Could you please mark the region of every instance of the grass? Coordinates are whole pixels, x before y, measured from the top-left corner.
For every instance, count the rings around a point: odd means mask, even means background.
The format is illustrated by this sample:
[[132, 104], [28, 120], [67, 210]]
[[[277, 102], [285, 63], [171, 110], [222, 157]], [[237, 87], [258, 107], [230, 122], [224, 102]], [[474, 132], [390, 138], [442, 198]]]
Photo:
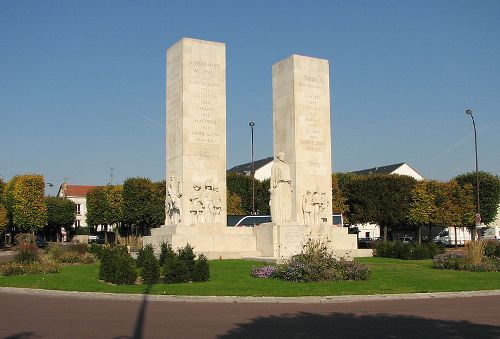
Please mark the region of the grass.
[[[242, 260], [210, 261], [211, 281], [200, 283], [176, 284], [157, 284], [151, 287], [149, 294], [186, 295], [272, 296], [324, 296], [366, 294], [383, 294], [450, 291], [462, 291], [500, 289], [500, 272], [474, 272], [439, 270], [432, 269], [430, 260], [407, 261], [398, 259], [382, 258], [363, 258], [358, 260], [368, 265], [372, 268], [372, 277], [366, 281], [321, 282], [313, 283], [294, 283], [271, 279], [254, 278], [250, 276], [251, 265], [263, 265], [259, 262]], [[146, 286], [115, 286], [97, 281], [99, 264], [62, 266], [60, 273], [41, 275], [29, 275], [6, 277], [0, 276], [0, 286], [33, 288], [72, 291], [91, 291], [121, 293], [144, 293]]]

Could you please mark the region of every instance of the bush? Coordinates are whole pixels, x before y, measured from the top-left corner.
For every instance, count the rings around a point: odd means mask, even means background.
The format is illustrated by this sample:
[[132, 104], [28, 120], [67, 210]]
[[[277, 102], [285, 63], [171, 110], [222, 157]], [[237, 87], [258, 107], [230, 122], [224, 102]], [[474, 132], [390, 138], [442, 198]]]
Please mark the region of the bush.
[[188, 269], [191, 278], [194, 270], [195, 263], [194, 258], [195, 260], [195, 255], [193, 249], [193, 247], [189, 244], [185, 244], [187, 245], [183, 247], [178, 249], [178, 258], [185, 263], [185, 264]]
[[191, 275], [188, 267], [184, 261], [180, 260], [178, 256], [176, 256], [165, 262], [163, 269], [164, 277], [164, 282], [169, 284], [172, 283], [178, 283], [189, 282], [191, 279]]
[[92, 244], [87, 248], [87, 252], [92, 254], [96, 257], [101, 260], [108, 247], [101, 245], [96, 244]]
[[20, 242], [16, 248], [15, 249], [16, 254], [15, 255], [14, 259], [17, 263], [26, 264], [32, 263], [37, 261], [39, 257], [38, 250], [36, 244], [27, 242]]
[[152, 245], [147, 245], [142, 249], [140, 251], [137, 260], [137, 265], [139, 268], [141, 277], [142, 277], [145, 284], [151, 285], [157, 283], [159, 279], [160, 275], [160, 267], [157, 259], [154, 254], [154, 251]]
[[301, 282], [321, 281], [330, 280], [336, 281], [345, 280], [365, 280], [369, 278], [370, 272], [368, 266], [355, 262], [350, 262], [343, 260], [336, 260], [327, 250], [326, 246], [318, 241], [309, 241], [306, 245], [303, 253], [294, 256], [289, 260], [283, 264], [276, 266], [274, 273], [269, 267], [265, 270], [252, 270], [261, 276], [269, 275], [270, 277], [277, 278], [288, 281]]
[[194, 265], [192, 280], [195, 282], [208, 281], [209, 279], [209, 267], [207, 259], [205, 255], [204, 254], [200, 254]]
[[38, 261], [32, 262], [25, 264], [13, 261], [0, 265], [0, 274], [4, 276], [10, 276], [26, 274], [42, 274], [55, 273], [59, 272], [59, 266], [55, 262], [48, 259], [42, 256]]
[[469, 242], [466, 244], [467, 254], [467, 258], [471, 264], [480, 264], [482, 261], [485, 254], [486, 242], [482, 241], [483, 240], [479, 240], [477, 241], [473, 241]]
[[162, 242], [160, 245], [160, 250], [159, 265], [163, 267], [167, 261], [176, 256], [176, 255], [172, 248], [170, 244], [165, 242]]
[[472, 262], [469, 256], [463, 253], [457, 253], [449, 252], [451, 253], [441, 254], [436, 256], [433, 260], [433, 268], [439, 269], [460, 270], [475, 272], [496, 272], [500, 271], [500, 258], [496, 257], [484, 257], [481, 262]]
[[74, 264], [75, 263], [82, 263], [86, 264], [95, 262], [97, 257], [92, 254], [87, 252], [88, 247], [87, 244], [78, 243], [66, 244], [53, 243], [48, 246], [47, 252], [48, 256], [57, 262], [62, 263]]
[[500, 242], [496, 241], [487, 241], [486, 243], [485, 252], [485, 256], [490, 257], [500, 257]]
[[28, 233], [20, 233], [14, 236], [15, 242], [16, 244], [27, 243], [36, 244], [36, 237], [34, 234]]
[[434, 243], [424, 244], [419, 245], [410, 243], [404, 243], [400, 241], [389, 241], [387, 242], [377, 243], [375, 246], [375, 252], [376, 256], [383, 257], [398, 258], [400, 259], [411, 260], [430, 259], [440, 253], [444, 253], [444, 247]]
[[110, 249], [105, 248], [102, 253], [101, 263], [99, 273], [99, 279], [116, 284], [134, 284], [137, 278], [137, 273], [134, 261], [129, 254], [126, 248], [117, 246], [117, 247]]
[[273, 278], [276, 272], [276, 266], [272, 265], [267, 265], [269, 266], [260, 266], [262, 267], [254, 266], [252, 267], [252, 271], [251, 275], [254, 277], [263, 278]]

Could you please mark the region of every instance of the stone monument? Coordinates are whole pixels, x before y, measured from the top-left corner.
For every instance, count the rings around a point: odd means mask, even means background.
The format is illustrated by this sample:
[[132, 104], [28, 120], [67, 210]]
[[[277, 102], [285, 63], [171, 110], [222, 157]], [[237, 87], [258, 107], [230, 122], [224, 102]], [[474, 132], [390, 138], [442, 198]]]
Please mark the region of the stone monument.
[[225, 44], [221, 43], [187, 38], [183, 38], [167, 50], [166, 85], [166, 122], [167, 126], [166, 147], [166, 175], [167, 181], [165, 225], [151, 230], [151, 236], [143, 238], [145, 244], [153, 244], [157, 250], [160, 242], [165, 241], [170, 243], [174, 249], [190, 243], [198, 253], [204, 253], [210, 258], [239, 258], [243, 256], [257, 256], [255, 237], [251, 229], [226, 227], [227, 222], [226, 211], [226, 65]]
[[333, 226], [331, 209], [332, 191], [330, 112], [329, 61], [305, 56], [294, 55], [273, 65], [272, 75], [273, 93], [273, 129], [275, 158], [271, 179], [271, 223], [263, 224], [254, 229], [258, 248], [264, 257], [271, 257], [279, 260], [300, 253], [307, 240], [319, 240], [326, 244], [328, 249], [339, 257], [350, 258], [354, 256], [371, 256], [371, 252], [357, 249], [357, 236], [347, 232], [347, 228]]

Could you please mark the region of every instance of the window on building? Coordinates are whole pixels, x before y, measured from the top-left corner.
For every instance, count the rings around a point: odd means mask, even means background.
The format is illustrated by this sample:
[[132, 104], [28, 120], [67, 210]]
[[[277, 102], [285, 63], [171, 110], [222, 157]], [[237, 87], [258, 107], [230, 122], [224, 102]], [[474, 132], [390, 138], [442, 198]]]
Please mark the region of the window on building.
[[370, 238], [370, 232], [365, 232], [365, 236], [366, 238]]
[[79, 215], [81, 214], [80, 211], [81, 204], [76, 204], [76, 214]]
[[80, 227], [80, 220], [75, 220], [75, 228], [78, 227]]

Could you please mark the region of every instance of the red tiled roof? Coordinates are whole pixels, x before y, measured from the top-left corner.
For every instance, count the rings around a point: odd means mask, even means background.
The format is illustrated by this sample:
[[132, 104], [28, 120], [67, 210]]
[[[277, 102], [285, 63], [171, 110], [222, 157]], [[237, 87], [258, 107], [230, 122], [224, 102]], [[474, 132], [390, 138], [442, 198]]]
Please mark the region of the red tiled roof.
[[64, 196], [69, 197], [67, 196], [76, 197], [85, 197], [89, 191], [90, 191], [95, 188], [100, 187], [98, 186], [92, 186], [76, 185], [66, 184], [66, 186], [64, 192]]

